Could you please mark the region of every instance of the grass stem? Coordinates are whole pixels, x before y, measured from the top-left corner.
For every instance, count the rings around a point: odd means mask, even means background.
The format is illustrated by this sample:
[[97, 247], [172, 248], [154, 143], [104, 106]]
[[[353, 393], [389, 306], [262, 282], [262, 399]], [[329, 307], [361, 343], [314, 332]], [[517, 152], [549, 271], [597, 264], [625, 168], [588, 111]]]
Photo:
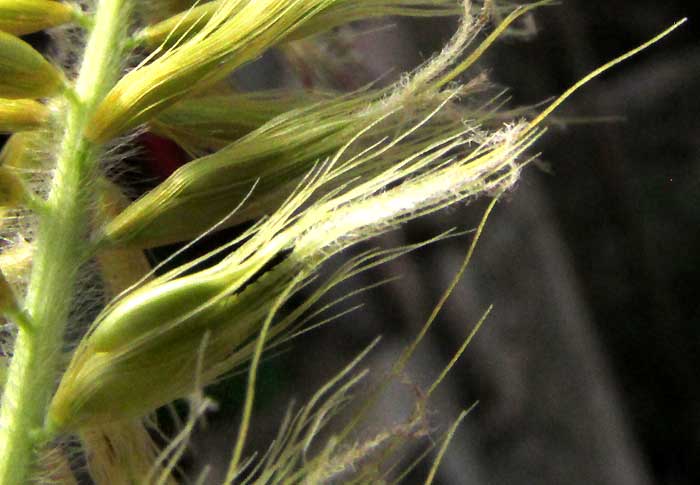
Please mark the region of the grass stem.
[[62, 342], [72, 304], [79, 267], [85, 259], [91, 204], [94, 200], [96, 170], [102, 149], [86, 140], [83, 134], [94, 108], [114, 83], [121, 70], [121, 52], [126, 36], [128, 0], [99, 0], [94, 20], [94, 28], [89, 35], [73, 95], [65, 98], [65, 126], [57, 152], [56, 168], [44, 211], [38, 214], [37, 248], [24, 309], [33, 323], [32, 332], [20, 326], [3, 396], [3, 404], [0, 413], [0, 483], [4, 485], [23, 485], [30, 482], [40, 438], [46, 411], [63, 358]]

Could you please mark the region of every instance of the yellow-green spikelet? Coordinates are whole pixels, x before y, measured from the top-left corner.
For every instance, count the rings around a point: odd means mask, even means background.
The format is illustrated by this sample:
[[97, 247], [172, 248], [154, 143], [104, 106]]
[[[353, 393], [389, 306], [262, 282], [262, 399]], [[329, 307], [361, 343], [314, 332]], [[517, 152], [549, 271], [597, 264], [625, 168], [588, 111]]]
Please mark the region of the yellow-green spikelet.
[[0, 207], [12, 207], [17, 205], [23, 201], [26, 193], [26, 190], [23, 183], [13, 169], [4, 166], [0, 166]]
[[[207, 305], [207, 300], [226, 290], [225, 286], [205, 283], [201, 285], [188, 277], [150, 288], [162, 293], [160, 301], [149, 300], [153, 292], [146, 290], [145, 299], [133, 294], [115, 311], [105, 311], [104, 318], [79, 349], [54, 398], [48, 416], [49, 426], [56, 430], [75, 430], [109, 422], [141, 416], [151, 410], [191, 391], [201, 337], [209, 332], [211, 337], [205, 358], [210, 361], [234, 352], [254, 334], [270, 303], [279, 293], [279, 279], [289, 273], [281, 269], [240, 293], [229, 295]], [[180, 325], [166, 325], [184, 315], [195, 313]], [[199, 289], [199, 294], [192, 296], [186, 290]], [[201, 312], [191, 312], [205, 302]], [[167, 315], [161, 313], [162, 308], [168, 308]], [[159, 330], [159, 324], [167, 327]], [[116, 402], [114, 396], [121, 396]]]
[[4, 132], [11, 133], [21, 131], [32, 130], [40, 127], [46, 122], [49, 112], [45, 105], [33, 100], [27, 99], [8, 99], [0, 98], [0, 132]]
[[[321, 13], [290, 34], [285, 40], [296, 40], [303, 37], [317, 34], [356, 20], [390, 15], [411, 16], [446, 16], [459, 14], [464, 10], [460, 0], [364, 0], [338, 3], [337, 7]], [[147, 27], [138, 34], [139, 40], [152, 50], [164, 43], [174, 44], [184, 36], [191, 36], [203, 27], [222, 5], [222, 0], [216, 0], [202, 4]]]
[[200, 82], [216, 82], [232, 70], [255, 58], [308, 20], [340, 0], [258, 0], [251, 2], [244, 0], [226, 0], [207, 25], [205, 29], [189, 40], [151, 62], [132, 71], [121, 79], [99, 106], [86, 132], [86, 137], [94, 142], [103, 143], [149, 120], [195, 89]]
[[35, 131], [24, 131], [13, 134], [6, 142], [0, 154], [0, 165], [22, 170], [29, 170], [46, 169], [47, 162], [41, 154], [44, 139], [41, 130]]
[[74, 7], [69, 4], [51, 0], [0, 0], [0, 30], [15, 35], [24, 35], [71, 22], [75, 14]]
[[12, 99], [25, 98], [39, 98], [51, 96], [59, 92], [63, 85], [64, 79], [61, 72], [50, 63], [38, 52], [27, 43], [15, 36], [0, 31], [0, 97]]

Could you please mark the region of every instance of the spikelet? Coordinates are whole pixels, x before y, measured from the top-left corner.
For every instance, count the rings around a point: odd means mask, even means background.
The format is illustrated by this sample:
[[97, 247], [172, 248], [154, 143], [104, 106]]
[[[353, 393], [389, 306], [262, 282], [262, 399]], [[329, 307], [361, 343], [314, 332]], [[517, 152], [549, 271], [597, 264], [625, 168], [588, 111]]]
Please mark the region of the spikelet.
[[261, 227], [243, 235], [240, 239], [251, 236], [242, 247], [217, 265], [189, 276], [178, 277], [184, 268], [159, 277], [131, 292], [127, 298], [98, 318], [101, 323], [95, 326], [91, 335], [90, 346], [100, 352], [115, 351], [132, 342], [152, 330], [154, 318], [164, 322], [176, 321], [183, 315], [195, 313], [185, 326], [197, 330], [212, 325], [221, 314], [221, 305], [210, 305], [205, 313], [197, 311], [202, 302], [208, 302], [218, 297], [230, 295], [238, 291], [281, 250], [289, 243], [282, 238], [272, 241], [272, 236], [287, 224], [293, 212], [303, 204], [321, 181], [315, 179], [313, 185], [300, 191], [293, 197]]
[[15, 207], [24, 201], [27, 193], [24, 184], [14, 170], [4, 166], [0, 166], [0, 207]]
[[[111, 244], [127, 244], [145, 247], [161, 244], [198, 234], [224, 218], [241, 202], [255, 184], [253, 203], [246, 204], [228, 218], [228, 225], [249, 219], [279, 205], [298, 182], [299, 178], [319, 159], [342, 146], [361, 126], [359, 120], [370, 122], [378, 115], [362, 111], [370, 97], [366, 95], [325, 102], [285, 113], [242, 139], [211, 155], [192, 161], [179, 169], [163, 183], [128, 208], [104, 228], [104, 239]], [[184, 220], [178, 215], [185, 209], [194, 216]]]
[[[356, 20], [393, 15], [399, 16], [428, 17], [455, 15], [463, 13], [462, 0], [365, 0], [361, 1], [343, 1], [326, 11], [311, 19], [296, 31], [290, 33], [285, 40], [290, 41], [317, 34]], [[191, 36], [201, 30], [222, 5], [222, 0], [217, 0], [199, 5], [163, 21], [145, 28], [138, 35], [138, 39], [148, 47], [154, 49], [165, 43], [173, 44], [184, 37]]]
[[[300, 288], [326, 259], [346, 246], [390, 229], [405, 219], [435, 210], [459, 199], [508, 185], [514, 181], [515, 160], [535, 136], [520, 138], [521, 128], [509, 128], [481, 148], [464, 156], [458, 164], [446, 165], [448, 153], [467, 146], [468, 140], [454, 137], [423, 151], [372, 177], [352, 189], [318, 201], [296, 216], [297, 210], [308, 201], [315, 190], [347, 169], [354, 161], [325, 167], [317, 177], [312, 177], [272, 218], [261, 224], [244, 244], [221, 262], [209, 268], [187, 276], [180, 276], [183, 268], [149, 282], [108, 307], [98, 318], [89, 336], [81, 345], [54, 399], [49, 415], [51, 425], [57, 429], [70, 429], [100, 422], [138, 416], [190, 390], [193, 382], [192, 367], [198, 356], [197, 342], [207, 339], [203, 377], [208, 382], [240, 363], [250, 351], [248, 343], [264, 321], [267, 311], [277, 299]], [[276, 257], [290, 251], [284, 259], [261, 277], [255, 276]], [[370, 164], [383, 150], [378, 147], [374, 156], [356, 162]], [[117, 395], [128, 395], [116, 405], [111, 396]], [[400, 184], [387, 192], [383, 189], [394, 182]], [[284, 329], [283, 325], [271, 333], [276, 336]]]
[[[314, 163], [330, 155], [355, 134], [370, 126], [372, 137], [365, 137], [362, 143], [369, 143], [389, 134], [399, 132], [415, 120], [441, 105], [449, 104], [450, 98], [476, 91], [482, 87], [482, 77], [458, 89], [440, 89], [446, 76], [453, 77], [471, 65], [474, 54], [455, 67], [450, 67], [476, 33], [475, 23], [468, 16], [443, 52], [398, 84], [382, 90], [366, 90], [284, 113], [243, 138], [211, 155], [194, 160], [177, 170], [169, 179], [131, 205], [104, 228], [101, 239], [107, 244], [143, 247], [155, 246], [193, 237], [218, 223], [222, 226], [236, 224], [270, 212], [284, 200]], [[386, 153], [382, 160], [377, 159], [372, 167], [357, 165], [325, 189], [332, 190], [372, 171], [376, 173], [413, 150], [419, 151], [432, 143], [438, 133], [443, 135], [464, 129], [464, 122], [458, 117], [433, 122], [404, 145], [405, 149]], [[254, 184], [255, 188], [251, 202], [237, 208], [246, 197]], [[194, 216], [186, 219], [179, 216], [184, 210]], [[506, 26], [523, 12], [517, 12], [506, 22]], [[484, 52], [484, 43], [474, 51]], [[194, 98], [189, 104], [194, 107], [198, 102]], [[486, 47], [494, 40], [486, 39]]]
[[13, 100], [0, 98], [0, 132], [12, 133], [14, 132], [37, 129], [42, 126], [48, 118], [48, 110], [45, 105], [32, 100], [24, 99]]
[[62, 74], [27, 43], [17, 37], [0, 31], [0, 97], [13, 99], [22, 98], [38, 98], [51, 96], [59, 92], [63, 85], [64, 81]]
[[45, 162], [36, 150], [41, 144], [43, 134], [38, 131], [25, 131], [14, 134], [8, 139], [0, 153], [0, 164], [6, 167], [10, 167], [22, 170], [33, 170], [46, 168], [46, 160]]
[[149, 124], [151, 131], [174, 140], [184, 148], [193, 153], [214, 148], [221, 148], [260, 127], [274, 118], [284, 113], [328, 98], [328, 94], [313, 92], [292, 92], [285, 90], [271, 90], [247, 93], [213, 94], [184, 99], [162, 113]]
[[[297, 414], [288, 411], [272, 444], [258, 464], [249, 472], [243, 472], [248, 467], [240, 462], [241, 452], [246, 440], [246, 431], [252, 415], [256, 367], [259, 362], [260, 352], [255, 355], [249, 371], [247, 397], [233, 455], [228, 468], [226, 484], [233, 484], [233, 478], [245, 477], [244, 482], [262, 485], [269, 483], [272, 476], [277, 481], [297, 480], [301, 483], [385, 483], [396, 467], [395, 457], [402, 454], [401, 448], [408, 443], [413, 447], [417, 440], [430, 434], [426, 411], [431, 397], [466, 349], [492, 310], [490, 306], [464, 340], [459, 349], [427, 390], [416, 394], [413, 385], [414, 409], [410, 416], [388, 429], [371, 431], [372, 436], [358, 441], [355, 436], [367, 413], [396, 378], [405, 382], [404, 372], [415, 351], [431, 327], [448, 298], [461, 279], [470, 262], [487, 220], [498, 199], [494, 198], [485, 211], [460, 268], [411, 344], [407, 346], [388, 372], [363, 396], [361, 405], [352, 411], [343, 413], [351, 416], [346, 425], [325, 438], [323, 444], [312, 445], [334, 416], [343, 402], [357, 400], [357, 396], [348, 396], [348, 392], [368, 371], [362, 371], [349, 378], [350, 373], [379, 340], [377, 339], [338, 375], [325, 384]], [[431, 483], [446, 448], [459, 422], [473, 407], [463, 411], [446, 434], [439, 452], [428, 474], [425, 484]], [[401, 470], [398, 478], [390, 483], [402, 483], [407, 474], [424, 458], [425, 453], [415, 461]]]
[[50, 0], [0, 0], [0, 30], [15, 35], [23, 35], [72, 22], [75, 11], [71, 4]]
[[[162, 45], [165, 42], [170, 42], [171, 45], [176, 43], [182, 39], [184, 35], [194, 35], [201, 30], [223, 5], [221, 1], [209, 1], [184, 11], [157, 23], [148, 26], [141, 31], [137, 35], [139, 42], [145, 44], [148, 48], [155, 49]], [[242, 1], [237, 8], [242, 8], [244, 4]]]
[[[194, 237], [215, 225], [219, 228], [238, 224], [272, 212], [279, 206], [316, 162], [330, 155], [341, 147], [365, 122], [367, 126], [377, 122], [382, 112], [364, 111], [353, 113], [347, 110], [325, 119], [317, 110], [307, 110], [308, 117], [297, 111], [290, 113], [280, 125], [262, 128], [214, 154], [190, 162], [179, 169], [164, 182], [127, 208], [104, 227], [101, 238], [104, 244], [116, 246], [152, 247]], [[435, 122], [424, 129], [419, 138], [403, 145], [398, 145], [375, 159], [372, 165], [356, 165], [327, 183], [322, 192], [329, 192], [339, 187], [379, 172], [415, 150], [419, 151], [434, 142], [431, 135], [461, 130], [448, 124]], [[400, 128], [400, 121], [395, 114], [376, 126], [363, 142], [369, 142]], [[184, 210], [195, 217], [184, 219], [179, 216]], [[433, 106], [428, 103], [423, 109]], [[330, 104], [337, 108], [339, 103]]]
[[258, 0], [251, 2], [244, 0], [225, 0], [215, 14], [207, 23], [203, 30], [190, 39], [168, 51], [150, 63], [140, 66], [123, 77], [109, 93], [99, 106], [86, 132], [86, 137], [94, 142], [103, 143], [134, 127], [149, 120], [204, 83], [210, 83], [222, 78], [232, 70], [252, 60], [318, 14], [340, 0]]

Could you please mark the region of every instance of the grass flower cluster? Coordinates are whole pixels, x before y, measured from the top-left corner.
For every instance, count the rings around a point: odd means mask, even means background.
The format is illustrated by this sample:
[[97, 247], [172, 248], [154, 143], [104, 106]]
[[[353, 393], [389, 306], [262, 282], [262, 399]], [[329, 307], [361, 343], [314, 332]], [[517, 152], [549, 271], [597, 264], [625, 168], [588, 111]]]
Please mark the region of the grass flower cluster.
[[[167, 0], [92, 0], [76, 3], [47, 0], [0, 0], [0, 130], [11, 135], [0, 156], [0, 204], [4, 242], [0, 258], [0, 310], [5, 318], [1, 373], [3, 388], [0, 415], [0, 484], [77, 483], [76, 472], [102, 484], [209, 483], [206, 474], [187, 478], [177, 467], [199, 418], [212, 408], [205, 387], [247, 367], [248, 388], [237, 438], [232, 436], [231, 459], [224, 483], [387, 483], [402, 477], [392, 466], [406, 440], [427, 435], [426, 403], [449, 367], [416, 404], [415, 412], [401, 424], [358, 442], [352, 434], [364, 413], [361, 409], [341, 431], [318, 444], [320, 433], [341, 412], [363, 374], [360, 355], [298, 410], [290, 409], [269, 449], [256, 461], [245, 448], [261, 355], [323, 320], [323, 312], [340, 302], [317, 304], [332, 287], [358, 273], [409, 252], [416, 246], [363, 252], [328, 276], [323, 264], [345, 248], [396, 228], [405, 221], [478, 196], [496, 197], [514, 185], [547, 116], [585, 82], [672, 30], [592, 73], [541, 112], [505, 120], [483, 75], [473, 72], [474, 63], [517, 19], [550, 0], [520, 6], [488, 0], [476, 5], [468, 0]], [[459, 16], [459, 28], [441, 52], [393, 85], [338, 92], [327, 86], [242, 92], [231, 81], [230, 74], [270, 49], [319, 42], [347, 22], [385, 16]], [[176, 143], [193, 159], [134, 202], [113, 176], [122, 152], [133, 150], [137, 134], [147, 131]], [[159, 275], [148, 263], [143, 250], [170, 243], [188, 241], [247, 221], [247, 228], [236, 238], [200, 257]], [[189, 399], [189, 417], [169, 443], [156, 447], [154, 411], [179, 399]], [[51, 28], [66, 65], [53, 63], [18, 36]], [[420, 334], [391, 371], [398, 377], [445, 300], [441, 301]], [[425, 483], [431, 483], [454, 427], [446, 433]], [[365, 411], [381, 391], [381, 385], [366, 396]], [[482, 221], [465, 261], [466, 266], [483, 226]], [[478, 35], [494, 19], [495, 27], [483, 38]], [[99, 280], [100, 295], [85, 291]], [[306, 297], [290, 302], [304, 288]], [[454, 235], [450, 231], [425, 244]]]

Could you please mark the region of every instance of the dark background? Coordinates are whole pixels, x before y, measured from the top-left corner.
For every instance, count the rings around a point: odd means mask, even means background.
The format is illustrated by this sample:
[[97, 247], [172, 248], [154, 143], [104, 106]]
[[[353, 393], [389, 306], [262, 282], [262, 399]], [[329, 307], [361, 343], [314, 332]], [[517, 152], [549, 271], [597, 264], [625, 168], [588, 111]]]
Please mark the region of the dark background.
[[545, 9], [537, 14], [543, 28], [535, 41], [512, 49], [513, 65], [494, 64], [497, 77], [512, 87], [516, 100], [526, 101], [557, 93], [597, 65], [642, 41], [683, 16], [691, 19], [677, 34], [605, 76], [570, 102], [565, 112], [580, 115], [623, 115], [627, 120], [619, 124], [579, 126], [550, 134], [541, 146], [545, 159], [552, 161], [555, 175], [542, 177], [542, 188], [580, 283], [580, 295], [589, 310], [593, 329], [609, 367], [632, 435], [651, 481], [666, 484], [698, 483], [700, 476], [696, 465], [700, 442], [699, 380], [700, 308], [696, 294], [700, 286], [700, 258], [697, 251], [700, 241], [700, 101], [696, 95], [700, 82], [700, 9], [697, 2], [610, 1], [602, 2], [568, 1], [558, 8]]

